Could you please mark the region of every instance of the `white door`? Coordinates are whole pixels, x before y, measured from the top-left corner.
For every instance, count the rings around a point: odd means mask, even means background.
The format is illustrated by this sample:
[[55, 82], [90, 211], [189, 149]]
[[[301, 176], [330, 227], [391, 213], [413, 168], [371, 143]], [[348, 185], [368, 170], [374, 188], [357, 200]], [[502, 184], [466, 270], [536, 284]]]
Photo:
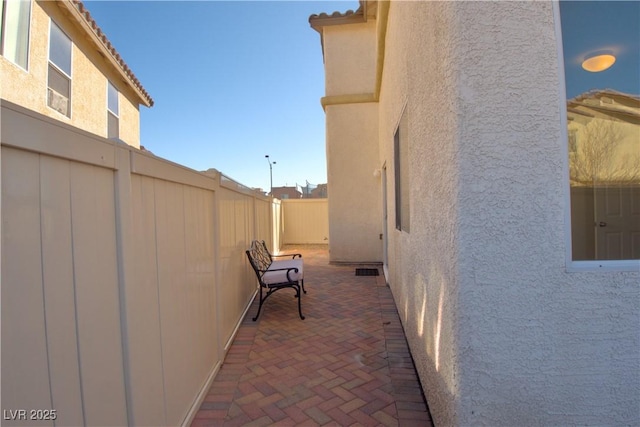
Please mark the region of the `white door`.
[[384, 165], [381, 172], [382, 176], [382, 197], [383, 227], [383, 233], [382, 237], [383, 243], [383, 269], [386, 279], [388, 283], [388, 241], [387, 218], [387, 174], [386, 165]]

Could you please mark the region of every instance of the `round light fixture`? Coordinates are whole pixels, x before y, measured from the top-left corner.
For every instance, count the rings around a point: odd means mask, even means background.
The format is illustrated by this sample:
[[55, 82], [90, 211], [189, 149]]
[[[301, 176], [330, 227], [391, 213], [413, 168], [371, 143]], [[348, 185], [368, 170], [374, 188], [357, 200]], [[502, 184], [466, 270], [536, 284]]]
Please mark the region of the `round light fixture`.
[[600, 72], [605, 70], [611, 67], [616, 61], [616, 57], [611, 54], [607, 53], [605, 54], [601, 54], [594, 56], [589, 57], [584, 60], [582, 64], [583, 69], [590, 72]]

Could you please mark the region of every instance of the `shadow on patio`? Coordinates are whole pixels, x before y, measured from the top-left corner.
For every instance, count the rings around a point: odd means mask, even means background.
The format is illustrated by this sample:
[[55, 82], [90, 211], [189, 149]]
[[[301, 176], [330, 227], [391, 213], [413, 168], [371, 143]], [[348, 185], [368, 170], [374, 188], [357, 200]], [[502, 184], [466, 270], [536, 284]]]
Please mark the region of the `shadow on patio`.
[[329, 265], [327, 247], [320, 244], [284, 247], [282, 253], [301, 252], [305, 261], [305, 287], [308, 293], [303, 295], [302, 308], [305, 320], [299, 319], [293, 290], [282, 290], [269, 297], [258, 320], [250, 320], [258, 310], [255, 300], [243, 321], [221, 368], [193, 421], [192, 426], [342, 425], [427, 426], [432, 424], [390, 290], [386, 285], [383, 276], [355, 276], [355, 265], [341, 266]]

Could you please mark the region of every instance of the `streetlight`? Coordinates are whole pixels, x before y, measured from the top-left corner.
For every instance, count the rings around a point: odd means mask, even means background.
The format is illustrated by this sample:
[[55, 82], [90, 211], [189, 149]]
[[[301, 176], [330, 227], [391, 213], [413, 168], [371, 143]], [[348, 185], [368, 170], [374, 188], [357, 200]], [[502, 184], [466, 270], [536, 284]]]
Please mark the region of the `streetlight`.
[[272, 165], [276, 165], [276, 161], [271, 162], [269, 156], [270, 155], [265, 155], [265, 157], [268, 160], [270, 169], [270, 195], [273, 196], [273, 189], [272, 170]]

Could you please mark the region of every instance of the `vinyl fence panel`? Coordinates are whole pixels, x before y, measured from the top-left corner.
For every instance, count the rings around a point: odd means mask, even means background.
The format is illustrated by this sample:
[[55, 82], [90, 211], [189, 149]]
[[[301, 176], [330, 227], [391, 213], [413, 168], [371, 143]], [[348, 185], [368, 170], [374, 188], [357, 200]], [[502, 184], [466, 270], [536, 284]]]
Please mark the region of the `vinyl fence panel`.
[[328, 224], [328, 199], [284, 199], [282, 203], [283, 231], [284, 244], [328, 244], [329, 227]]
[[221, 187], [218, 198], [220, 218], [219, 226], [221, 231], [220, 242], [220, 275], [219, 298], [225, 303], [221, 305], [220, 319], [221, 340], [223, 345], [227, 346], [244, 312], [256, 289], [256, 282], [247, 260], [245, 253], [254, 237], [253, 224], [254, 202], [241, 193], [229, 188]]
[[[117, 276], [113, 171], [101, 167], [77, 162], [67, 162], [48, 156], [19, 150], [2, 148], [3, 178], [3, 246], [2, 297], [3, 325], [3, 396], [5, 404], [16, 404], [10, 408], [52, 408], [64, 412], [60, 421], [81, 422], [88, 424], [126, 423], [126, 411], [119, 295]], [[42, 395], [51, 388], [51, 395], [44, 400]], [[82, 389], [82, 408], [79, 399]], [[105, 401], [105, 392], [111, 397]]]
[[216, 173], [200, 173], [121, 144], [100, 138], [2, 100], [1, 124], [2, 256], [2, 386], [3, 408], [56, 408], [58, 425], [188, 425], [224, 359], [225, 352], [256, 292], [256, 282], [244, 253], [254, 237], [274, 242], [273, 201]]
[[155, 183], [153, 178], [136, 175], [131, 176], [132, 238], [133, 251], [136, 255], [132, 280], [135, 285], [128, 287], [125, 295], [127, 312], [129, 352], [129, 381], [131, 385], [131, 397], [133, 410], [132, 418], [137, 425], [161, 425], [166, 423], [165, 398], [162, 351], [162, 341], [159, 279], [156, 231], [156, 204]]
[[[2, 397], [4, 408], [50, 408], [51, 402], [47, 354], [47, 340], [45, 324], [44, 299], [42, 277], [43, 271], [40, 243], [41, 236], [39, 158], [37, 154], [3, 148], [2, 155], [2, 321]], [[5, 286], [9, 282], [15, 286]]]

